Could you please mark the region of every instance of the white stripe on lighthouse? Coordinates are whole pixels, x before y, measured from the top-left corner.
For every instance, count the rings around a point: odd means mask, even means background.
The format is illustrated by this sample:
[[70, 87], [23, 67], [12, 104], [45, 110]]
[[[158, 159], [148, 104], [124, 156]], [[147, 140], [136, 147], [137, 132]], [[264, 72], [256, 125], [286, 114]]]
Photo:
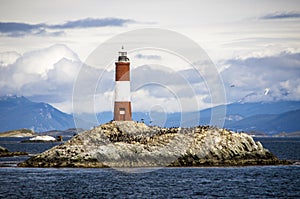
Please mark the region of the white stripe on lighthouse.
[[116, 81], [115, 88], [115, 101], [118, 102], [130, 102], [130, 81]]

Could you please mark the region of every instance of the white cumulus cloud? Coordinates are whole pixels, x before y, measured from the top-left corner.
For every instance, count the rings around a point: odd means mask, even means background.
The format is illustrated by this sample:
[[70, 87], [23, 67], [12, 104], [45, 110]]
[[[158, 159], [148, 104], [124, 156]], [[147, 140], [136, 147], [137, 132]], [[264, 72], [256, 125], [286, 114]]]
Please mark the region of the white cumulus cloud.
[[63, 101], [67, 100], [71, 101], [71, 98], [73, 83], [81, 66], [81, 63], [77, 56], [74, 52], [64, 45], [53, 45], [51, 47], [35, 51], [28, 52], [21, 56], [18, 56], [14, 61], [10, 60], [9, 64], [5, 67], [0, 67], [0, 95], [13, 94], [26, 96], [39, 101], [52, 102]]
[[15, 63], [15, 62], [21, 55], [19, 53], [12, 51], [8, 52], [4, 52], [0, 53], [0, 67], [6, 67], [11, 64]]

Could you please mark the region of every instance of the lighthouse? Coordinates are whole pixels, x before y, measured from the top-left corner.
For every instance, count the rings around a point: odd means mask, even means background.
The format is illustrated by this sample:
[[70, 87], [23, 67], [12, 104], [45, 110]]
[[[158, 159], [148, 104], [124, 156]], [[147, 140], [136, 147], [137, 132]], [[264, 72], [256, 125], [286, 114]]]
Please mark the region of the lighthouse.
[[122, 51], [119, 52], [118, 61], [115, 62], [115, 92], [114, 113], [114, 121], [131, 121], [132, 119], [131, 105], [130, 84], [130, 62], [128, 57], [127, 56], [127, 52], [125, 52], [123, 47], [122, 46]]

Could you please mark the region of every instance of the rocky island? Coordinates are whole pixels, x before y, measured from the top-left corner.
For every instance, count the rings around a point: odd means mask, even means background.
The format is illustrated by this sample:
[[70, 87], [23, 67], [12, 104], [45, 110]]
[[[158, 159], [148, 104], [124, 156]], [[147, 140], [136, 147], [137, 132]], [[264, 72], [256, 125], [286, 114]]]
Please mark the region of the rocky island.
[[214, 127], [205, 126], [201, 126], [190, 128], [164, 128], [153, 126], [148, 126], [143, 123], [131, 121], [114, 121], [99, 126], [79, 134], [62, 144], [54, 147], [23, 162], [17, 165], [21, 167], [117, 167], [151, 167], [172, 166], [176, 167], [193, 166], [231, 166], [264, 165], [289, 164], [289, 161], [280, 160], [262, 146], [260, 142], [255, 142], [252, 137], [244, 133], [235, 133], [228, 130]]
[[27, 129], [20, 129], [18, 130], [13, 130], [5, 132], [1, 132], [0, 135], [0, 137], [33, 137], [37, 135], [31, 130]]
[[11, 152], [7, 149], [1, 146], [0, 147], [0, 157], [6, 157], [19, 156], [28, 155], [28, 153], [26, 152], [18, 152], [20, 151], [15, 152]]

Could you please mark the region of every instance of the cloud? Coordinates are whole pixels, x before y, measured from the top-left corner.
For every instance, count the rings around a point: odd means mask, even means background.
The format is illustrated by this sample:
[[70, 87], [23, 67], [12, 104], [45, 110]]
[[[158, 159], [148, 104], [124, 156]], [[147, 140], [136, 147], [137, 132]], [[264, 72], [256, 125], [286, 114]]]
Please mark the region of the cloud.
[[73, 83], [82, 64], [74, 52], [64, 45], [55, 45], [48, 48], [35, 51], [28, 52], [23, 55], [18, 57], [14, 62], [5, 67], [0, 67], [0, 95], [13, 94], [26, 96], [39, 101], [52, 102], [71, 100], [72, 94]]
[[128, 23], [132, 23], [136, 21], [129, 19], [111, 18], [93, 19], [95, 18], [85, 18], [87, 19], [82, 19], [73, 21], [69, 21], [65, 23], [61, 24], [54, 25], [50, 25], [46, 26], [49, 28], [58, 29], [64, 29], [83, 28], [91, 28], [100, 27], [115, 26], [119, 27], [123, 26]]
[[23, 23], [13, 22], [0, 22], [0, 33], [5, 36], [14, 37], [19, 37], [27, 35], [46, 36], [59, 36], [65, 33], [61, 30], [69, 29], [84, 28], [92, 28], [112, 26], [115, 27], [121, 27], [129, 23], [134, 23], [135, 21], [130, 19], [110, 18], [95, 19], [93, 18], [85, 18], [87, 19], [82, 19], [71, 21], [66, 22], [61, 24], [48, 24], [44, 23], [34, 24]]
[[44, 24], [35, 24], [35, 25], [23, 23], [9, 22], [0, 22], [0, 32], [4, 33], [17, 32], [29, 32], [35, 29], [37, 29], [47, 26]]
[[59, 36], [63, 34], [65, 33], [62, 31], [47, 31], [46, 28], [49, 27], [45, 24], [29, 24], [25, 23], [7, 22], [0, 22], [0, 33], [5, 36], [14, 37], [21, 37], [26, 35], [45, 36]]
[[[3, 63], [8, 64], [0, 68], [0, 95], [14, 94], [28, 97], [34, 101], [41, 101], [49, 103], [63, 111], [70, 113], [74, 112], [78, 113], [94, 113], [104, 111], [111, 111], [113, 107], [114, 91], [114, 70], [99, 69], [83, 64], [74, 52], [65, 45], [58, 44], [42, 49], [28, 52], [22, 55], [15, 56], [18, 53], [3, 53]], [[132, 68], [131, 72], [132, 100], [134, 105], [134, 111], [149, 111], [153, 106], [158, 107], [165, 107], [165, 111], [169, 112], [180, 111], [193, 111], [199, 109], [209, 107], [210, 101], [203, 101], [210, 97], [202, 77], [193, 69], [175, 70], [172, 68], [153, 64], [151, 65], [143, 65]], [[10, 59], [5, 58], [11, 55]]]
[[133, 91], [141, 89], [145, 90], [152, 95], [158, 98], [163, 98], [174, 97], [175, 94], [177, 98], [186, 97], [193, 97], [198, 94], [208, 94], [207, 87], [198, 87], [198, 84], [203, 84], [203, 79], [200, 75], [197, 70], [193, 69], [189, 69], [176, 71], [168, 67], [164, 67], [160, 65], [143, 65], [136, 68], [132, 69], [131, 73], [132, 85], [132, 89]]
[[[246, 99], [249, 101], [260, 101], [283, 100], [300, 100], [300, 91], [299, 87], [300, 79], [300, 53], [283, 52], [277, 55], [262, 57], [252, 57], [244, 59], [236, 59], [228, 60], [225, 64], [229, 67], [220, 74], [224, 80], [228, 101], [237, 101], [241, 99]], [[266, 87], [269, 89], [268, 95], [264, 95]]]
[[269, 14], [268, 14], [264, 16], [260, 17], [260, 19], [268, 20], [277, 19], [283, 19], [296, 18], [300, 18], [300, 13], [298, 12], [277, 12]]
[[152, 60], [160, 60], [163, 58], [161, 56], [157, 55], [147, 55], [139, 53], [140, 54], [135, 55], [135, 58], [141, 59]]
[[[188, 80], [190, 76], [194, 78], [195, 71], [189, 70], [191, 71], [185, 70], [183, 76], [183, 71], [175, 71], [171, 68], [163, 67], [160, 65], [142, 65], [131, 69], [131, 90], [132, 102], [134, 111], [149, 111], [154, 106], [158, 106], [165, 107], [166, 112], [183, 111], [192, 111], [208, 107], [210, 103], [202, 102], [209, 97], [209, 93], [202, 79], [200, 77], [197, 82], [195, 79]], [[80, 72], [80, 77], [76, 79], [75, 99], [75, 106], [75, 112], [84, 113], [92, 113], [104, 111], [113, 111], [114, 93], [114, 71], [109, 70], [97, 71], [91, 71], [97, 69], [86, 66]]]
[[[114, 70], [99, 69], [83, 64], [75, 53], [65, 45], [55, 45], [44, 49], [28, 52], [22, 55], [13, 52], [1, 53], [4, 66], [0, 67], [0, 95], [14, 94], [26, 96], [35, 101], [43, 101], [51, 104], [65, 112], [73, 112], [72, 106], [75, 99], [78, 106], [75, 111], [83, 113], [95, 113], [103, 111], [111, 111], [113, 107], [114, 91]], [[248, 101], [293, 100], [300, 100], [300, 53], [283, 52], [276, 55], [260, 57], [237, 58], [228, 60], [224, 63], [227, 67], [221, 73], [229, 102], [243, 100]], [[157, 64], [137, 66], [131, 69], [132, 102], [134, 111], [150, 111], [154, 107], [162, 107], [166, 112], [183, 111], [193, 111], [206, 108], [211, 106], [211, 96], [206, 84], [200, 73], [194, 69], [177, 70]], [[76, 82], [77, 88], [74, 96], [74, 86]], [[268, 87], [267, 95], [265, 91]]]
[[40, 50], [33, 51], [26, 53], [21, 57], [17, 59], [13, 67], [14, 67], [19, 70], [27, 74], [37, 74], [42, 76], [46, 75], [48, 71], [54, 68], [56, 63], [58, 63], [61, 59], [65, 58], [71, 61], [79, 61], [79, 59], [77, 55], [70, 49], [66, 46], [61, 44], [57, 44], [50, 47]]
[[3, 67], [7, 67], [9, 65], [14, 63], [21, 55], [19, 53], [12, 51], [8, 52], [4, 52], [0, 53], [0, 68]]

